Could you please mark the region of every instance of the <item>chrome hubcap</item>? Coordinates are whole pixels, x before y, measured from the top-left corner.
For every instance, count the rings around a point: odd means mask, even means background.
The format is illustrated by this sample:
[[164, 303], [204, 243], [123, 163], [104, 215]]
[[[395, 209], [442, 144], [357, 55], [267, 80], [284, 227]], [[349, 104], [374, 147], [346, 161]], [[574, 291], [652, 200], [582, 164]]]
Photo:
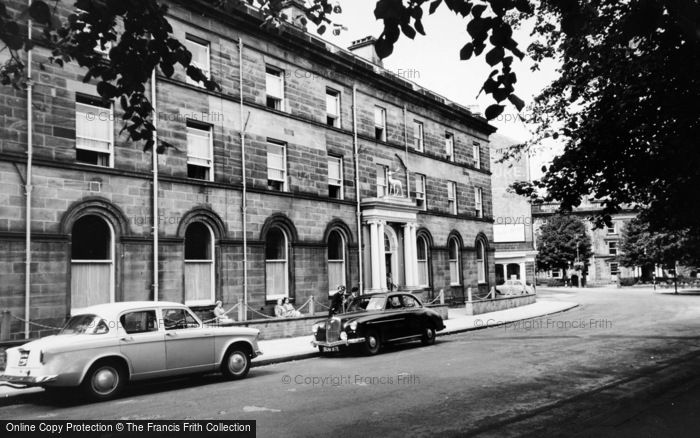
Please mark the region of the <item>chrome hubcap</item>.
[[369, 345], [371, 348], [375, 348], [377, 344], [377, 341], [375, 337], [371, 336], [368, 340]]
[[94, 391], [102, 395], [111, 393], [117, 386], [119, 381], [118, 371], [111, 367], [104, 367], [95, 372], [92, 379], [92, 387]]
[[231, 373], [236, 374], [240, 374], [245, 370], [247, 362], [247, 358], [241, 353], [237, 352], [230, 355], [228, 362], [228, 367]]
[[427, 330], [426, 328], [426, 335], [428, 339], [432, 339], [434, 337], [434, 333], [432, 329], [428, 328]]

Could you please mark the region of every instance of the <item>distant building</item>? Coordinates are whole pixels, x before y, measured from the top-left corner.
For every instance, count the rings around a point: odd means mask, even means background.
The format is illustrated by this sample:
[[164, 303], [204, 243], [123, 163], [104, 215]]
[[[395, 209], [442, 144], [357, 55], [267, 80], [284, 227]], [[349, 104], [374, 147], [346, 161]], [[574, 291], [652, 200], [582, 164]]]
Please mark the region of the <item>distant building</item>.
[[497, 162], [503, 155], [504, 150], [518, 142], [499, 134], [495, 134], [490, 137], [492, 153], [491, 157], [493, 206], [494, 216], [494, 242], [495, 280], [497, 285], [502, 283], [507, 279], [523, 279], [530, 283], [535, 283], [535, 258], [537, 253], [535, 246], [530, 202], [525, 198], [509, 191], [509, 186], [516, 181], [529, 181], [529, 160], [526, 154], [517, 160], [513, 159], [501, 163]]
[[[613, 215], [611, 226], [595, 229], [593, 223], [587, 219], [603, 209], [598, 203], [584, 202], [580, 207], [575, 209], [572, 214], [578, 216], [586, 225], [587, 231], [592, 243], [592, 255], [588, 262], [588, 272], [585, 280], [588, 285], [604, 285], [614, 283], [620, 278], [630, 278], [646, 276], [640, 268], [627, 268], [622, 266], [618, 259], [622, 237], [622, 232], [628, 222], [636, 216], [635, 212], [629, 209]], [[534, 227], [536, 235], [547, 219], [555, 214], [559, 206], [558, 204], [544, 204], [540, 205], [533, 205], [532, 214], [534, 221]], [[538, 278], [543, 279], [564, 277], [565, 272], [555, 270], [538, 272]], [[569, 277], [576, 272], [572, 269], [565, 275]]]

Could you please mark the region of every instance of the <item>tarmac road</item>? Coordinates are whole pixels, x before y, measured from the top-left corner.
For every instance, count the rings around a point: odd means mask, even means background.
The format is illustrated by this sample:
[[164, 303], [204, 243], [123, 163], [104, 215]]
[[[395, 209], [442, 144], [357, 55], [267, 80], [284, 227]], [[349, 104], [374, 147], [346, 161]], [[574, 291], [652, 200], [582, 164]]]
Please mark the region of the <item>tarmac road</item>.
[[441, 337], [431, 348], [413, 344], [392, 348], [375, 357], [349, 356], [311, 359], [253, 368], [245, 381], [225, 382], [218, 375], [133, 386], [117, 401], [86, 405], [51, 399], [40, 393], [0, 401], [0, 419], [257, 419], [258, 436], [473, 436], [553, 436], [557, 435], [600, 436], [696, 436], [700, 389], [700, 296], [675, 296], [632, 290], [598, 289], [538, 292], [542, 298], [579, 302], [581, 306], [564, 313], [498, 327]]

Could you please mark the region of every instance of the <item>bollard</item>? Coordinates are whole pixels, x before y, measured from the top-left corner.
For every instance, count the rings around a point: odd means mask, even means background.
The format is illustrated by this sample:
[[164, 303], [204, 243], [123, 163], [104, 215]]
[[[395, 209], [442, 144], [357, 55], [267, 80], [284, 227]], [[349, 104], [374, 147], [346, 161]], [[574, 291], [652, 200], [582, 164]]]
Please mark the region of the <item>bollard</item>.
[[311, 297], [310, 295], [309, 310], [308, 314], [310, 315], [314, 315], [315, 313], [315, 299], [313, 295]]
[[467, 289], [467, 300], [468, 302], [472, 302], [473, 301], [472, 294], [472, 289], [473, 288], [469, 287]]
[[489, 293], [489, 296], [491, 296], [491, 299], [496, 299], [496, 294], [495, 287], [491, 287], [491, 289]]
[[245, 309], [243, 305], [242, 301], [239, 297], [238, 302], [238, 321], [244, 321], [245, 319]]
[[444, 305], [445, 304], [444, 289], [440, 289], [439, 297], [440, 305]]
[[6, 310], [1, 312], [0, 319], [0, 340], [4, 341], [10, 339], [11, 317], [10, 311]]

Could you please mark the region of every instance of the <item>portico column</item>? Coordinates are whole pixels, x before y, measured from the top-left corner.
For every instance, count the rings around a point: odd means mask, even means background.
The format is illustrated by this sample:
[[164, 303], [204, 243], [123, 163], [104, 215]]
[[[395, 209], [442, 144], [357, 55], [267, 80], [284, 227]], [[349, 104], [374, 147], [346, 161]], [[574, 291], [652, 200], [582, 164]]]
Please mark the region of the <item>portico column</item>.
[[521, 281], [526, 282], [527, 279], [526, 274], [526, 269], [525, 271], [526, 266], [524, 262], [520, 262], [522, 263], [519, 263], [520, 267], [520, 280], [523, 280]]
[[406, 286], [413, 286], [415, 282], [413, 281], [414, 272], [413, 265], [412, 240], [411, 224], [405, 224], [403, 227], [404, 257], [405, 285]]
[[380, 261], [379, 257], [378, 234], [378, 221], [369, 221], [370, 231], [370, 249], [371, 271], [371, 290], [380, 290]]
[[387, 290], [386, 271], [386, 262], [384, 240], [384, 228], [385, 224], [383, 221], [379, 221], [377, 226], [378, 252], [379, 274], [379, 288], [382, 290]]
[[411, 246], [411, 259], [412, 281], [411, 286], [418, 286], [418, 270], [417, 247], [417, 224], [413, 223], [415, 224], [411, 224]]

